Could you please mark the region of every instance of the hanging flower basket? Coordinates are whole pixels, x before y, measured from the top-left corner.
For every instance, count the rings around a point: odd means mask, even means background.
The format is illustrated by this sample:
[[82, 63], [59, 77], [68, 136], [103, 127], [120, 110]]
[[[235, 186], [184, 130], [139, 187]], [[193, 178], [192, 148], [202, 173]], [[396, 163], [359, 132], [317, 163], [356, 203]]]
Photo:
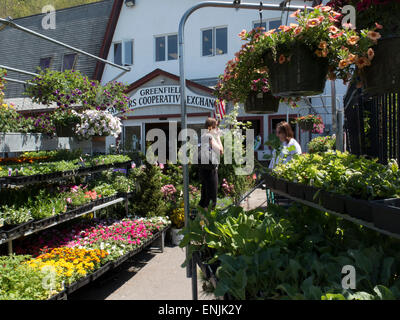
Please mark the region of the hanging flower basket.
[[253, 114], [270, 114], [278, 112], [279, 107], [280, 99], [273, 96], [269, 93], [259, 92], [251, 92], [248, 97], [247, 101], [245, 103], [244, 108], [246, 113]]
[[375, 53], [371, 65], [364, 68], [361, 73], [366, 92], [372, 95], [378, 94], [398, 92], [400, 87], [400, 37], [393, 37], [391, 38], [387, 38], [379, 41], [377, 45], [374, 49]]
[[270, 79], [271, 91], [274, 96], [290, 97], [311, 96], [321, 94], [324, 90], [328, 72], [328, 64], [326, 59], [316, 57], [312, 51], [303, 45], [298, 45], [293, 50], [291, 56], [287, 57], [281, 55], [278, 61], [274, 62], [267, 52], [266, 59], [270, 74]]
[[314, 127], [314, 123], [310, 122], [299, 122], [299, 126], [301, 130], [306, 131], [312, 131]]
[[312, 115], [309, 115], [305, 116], [299, 117], [294, 120], [294, 123], [298, 124], [300, 128], [304, 131], [308, 131], [314, 133], [319, 134], [323, 133], [325, 127], [322, 119], [321, 116]]

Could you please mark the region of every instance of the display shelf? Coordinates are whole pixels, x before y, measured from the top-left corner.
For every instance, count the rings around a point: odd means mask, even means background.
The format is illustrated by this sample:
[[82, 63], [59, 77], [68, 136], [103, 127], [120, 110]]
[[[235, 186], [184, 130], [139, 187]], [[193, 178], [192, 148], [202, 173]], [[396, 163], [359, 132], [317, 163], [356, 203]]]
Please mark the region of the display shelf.
[[69, 212], [59, 215], [61, 218], [55, 222], [44, 225], [40, 225], [39, 221], [35, 221], [33, 225], [29, 230], [25, 230], [17, 234], [10, 237], [2, 238], [0, 234], [0, 245], [17, 239], [23, 237], [28, 236], [46, 229], [54, 227], [68, 221], [75, 219], [84, 215], [92, 213], [124, 201], [127, 199], [122, 197], [109, 202], [100, 205], [94, 206], [84, 206], [84, 208], [91, 208], [87, 210], [80, 210], [80, 208], [76, 209], [70, 212], [74, 211], [78, 213], [72, 214]]
[[92, 174], [108, 170], [113, 168], [118, 169], [116, 168], [130, 167], [131, 161], [127, 162], [117, 163], [111, 164], [94, 166], [90, 167], [84, 167], [78, 168], [74, 170], [70, 170], [62, 172], [57, 172], [46, 174], [41, 174], [29, 176], [16, 176], [4, 177], [0, 179], [0, 186], [2, 185], [7, 187], [18, 186], [30, 185], [45, 182], [57, 181], [59, 180], [68, 179], [72, 177], [85, 175]]
[[163, 252], [164, 246], [165, 236], [166, 232], [171, 228], [168, 226], [154, 234], [151, 238], [145, 241], [138, 247], [119, 258], [117, 260], [108, 262], [104, 265], [92, 273], [67, 286], [63, 291], [47, 300], [67, 300], [67, 296], [87, 285], [92, 282], [95, 281], [108, 272], [114, 270], [125, 262], [129, 259], [141, 252], [153, 244], [158, 240], [161, 240], [160, 246], [161, 252]]
[[326, 208], [316, 203], [310, 201], [295, 197], [286, 192], [277, 189], [271, 188], [272, 193], [273, 192], [294, 201], [301, 203], [310, 207], [312, 207], [321, 211], [327, 212], [334, 215], [357, 224], [362, 225], [370, 229], [378, 232], [395, 238], [400, 239], [400, 234], [395, 233], [376, 227], [373, 223], [363, 220], [352, 217], [350, 215], [337, 212]]

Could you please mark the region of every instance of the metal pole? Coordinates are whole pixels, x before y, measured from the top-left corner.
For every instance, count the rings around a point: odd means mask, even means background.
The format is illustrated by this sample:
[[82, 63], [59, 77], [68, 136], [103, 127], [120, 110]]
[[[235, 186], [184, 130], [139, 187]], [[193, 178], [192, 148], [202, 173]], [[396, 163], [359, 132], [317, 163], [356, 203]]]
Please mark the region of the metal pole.
[[10, 71], [23, 74], [27, 75], [36, 76], [34, 77], [39, 76], [38, 74], [23, 70], [10, 67], [4, 65], [0, 65], [0, 69], [4, 69]]
[[6, 77], [2, 78], [9, 82], [11, 82], [27, 85], [33, 85], [31, 84], [26, 82], [26, 81], [14, 79]]
[[[187, 129], [186, 87], [186, 82], [184, 65], [185, 61], [184, 52], [184, 32], [186, 23], [191, 14], [200, 9], [205, 7], [226, 8], [260, 10], [266, 10], [281, 11], [283, 7], [278, 4], [272, 4], [240, 3], [217, 1], [204, 1], [192, 7], [185, 12], [180, 21], [178, 34], [179, 48], [179, 68], [180, 72], [181, 106], [181, 130]], [[188, 188], [189, 184], [189, 174], [188, 165], [183, 165], [184, 194], [185, 224], [187, 226], [189, 222], [189, 192]], [[290, 5], [286, 7], [288, 11], [292, 11], [308, 9], [312, 9], [311, 7], [303, 6], [294, 6]], [[189, 263], [187, 270], [187, 275], [189, 278], [192, 272], [191, 263]], [[196, 288], [192, 285], [192, 289], [193, 297], [197, 297], [197, 285]], [[195, 273], [191, 275], [196, 279], [192, 279], [192, 283], [196, 280], [197, 282], [197, 274]], [[186, 255], [188, 258], [188, 246], [186, 249]], [[186, 142], [188, 138], [184, 136]]]
[[343, 126], [344, 114], [343, 110], [338, 110], [337, 113], [337, 124], [338, 128], [337, 131], [336, 144], [337, 150], [344, 152], [344, 139]]
[[62, 46], [80, 54], [88, 56], [99, 61], [120, 69], [126, 71], [131, 71], [131, 68], [122, 66], [101, 58], [89, 53], [71, 46], [59, 41], [46, 36], [42, 34], [36, 32], [32, 30], [19, 25], [11, 21], [1, 18], [0, 19], [0, 23], [2, 23], [9, 26], [19, 30], [30, 34], [48, 41], [58, 45]]
[[332, 113], [332, 132], [333, 132], [337, 135], [338, 135], [337, 128], [337, 117], [336, 98], [336, 92], [335, 81], [333, 80], [331, 80], [331, 95]]

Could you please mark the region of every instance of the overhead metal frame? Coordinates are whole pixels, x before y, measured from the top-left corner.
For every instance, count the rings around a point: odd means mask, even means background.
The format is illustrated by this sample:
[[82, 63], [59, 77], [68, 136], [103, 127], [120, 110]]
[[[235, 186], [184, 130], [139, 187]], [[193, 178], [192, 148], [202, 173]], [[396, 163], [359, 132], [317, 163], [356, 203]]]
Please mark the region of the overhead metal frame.
[[[186, 11], [182, 17], [179, 24], [178, 38], [179, 44], [179, 64], [180, 78], [181, 100], [181, 130], [187, 130], [187, 116], [186, 93], [185, 59], [184, 45], [185, 25], [191, 15], [198, 10], [202, 8], [228, 8], [239, 9], [260, 10], [283, 11], [281, 10], [293, 11], [309, 9], [313, 9], [312, 7], [288, 5], [285, 1], [280, 4], [247, 3], [243, 3], [239, 0], [229, 2], [217, 1], [205, 1], [197, 4]], [[187, 227], [190, 219], [189, 196], [189, 169], [187, 164], [183, 164], [184, 199], [185, 221], [186, 228]], [[192, 290], [193, 300], [198, 300], [196, 264], [191, 262], [187, 266], [187, 276], [192, 278]], [[186, 257], [188, 257], [188, 246], [186, 249]], [[184, 140], [187, 141], [187, 135]]]

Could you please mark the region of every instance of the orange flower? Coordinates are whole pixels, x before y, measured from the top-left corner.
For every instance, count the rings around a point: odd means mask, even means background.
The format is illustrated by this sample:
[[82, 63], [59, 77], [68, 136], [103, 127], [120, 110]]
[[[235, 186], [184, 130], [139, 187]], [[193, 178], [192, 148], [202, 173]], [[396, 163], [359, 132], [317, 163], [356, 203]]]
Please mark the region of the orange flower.
[[330, 26], [329, 28], [329, 32], [333, 34], [335, 34], [339, 32], [339, 28], [338, 28], [335, 26]]
[[327, 47], [327, 42], [325, 41], [321, 41], [318, 47], [320, 49], [326, 49]]
[[367, 52], [368, 56], [368, 58], [370, 61], [373, 60], [373, 59], [375, 55], [375, 53], [373, 49], [371, 48], [369, 48]]
[[342, 69], [343, 69], [348, 66], [348, 61], [346, 60], [341, 60], [339, 63], [339, 68]]
[[315, 53], [318, 57], [322, 57], [322, 51], [320, 50], [316, 50]]
[[309, 19], [306, 24], [307, 27], [311, 27], [312, 28], [320, 25], [321, 24], [321, 20], [317, 18], [312, 18], [314, 19]]
[[370, 65], [371, 63], [369, 59], [365, 57], [359, 57], [356, 62], [357, 67], [360, 69], [361, 69], [365, 67]]
[[328, 12], [332, 10], [333, 9], [329, 6], [323, 6], [322, 8], [321, 6], [321, 11], [326, 12]]
[[296, 27], [293, 31], [293, 34], [296, 36], [300, 34], [302, 32], [303, 28], [299, 26], [300, 27]]
[[322, 50], [322, 57], [327, 57], [328, 53], [328, 52], [327, 48], [326, 48]]
[[348, 56], [348, 57], [347, 61], [352, 64], [356, 62], [357, 60], [357, 56], [353, 54], [350, 53]]
[[379, 33], [375, 31], [369, 31], [367, 34], [367, 35], [371, 40], [375, 42], [379, 39], [381, 38], [381, 37], [380, 33]]
[[291, 27], [283, 25], [282, 25], [277, 29], [284, 31], [282, 32], [287, 32], [291, 30]]
[[286, 59], [284, 55], [282, 53], [279, 58], [279, 63], [282, 64], [286, 61]]
[[351, 36], [348, 40], [347, 38], [347, 42], [349, 45], [353, 45], [357, 44], [357, 43], [359, 40], [360, 39], [359, 36]]
[[295, 18], [299, 16], [300, 10], [299, 8], [298, 10], [290, 15], [290, 17]]

